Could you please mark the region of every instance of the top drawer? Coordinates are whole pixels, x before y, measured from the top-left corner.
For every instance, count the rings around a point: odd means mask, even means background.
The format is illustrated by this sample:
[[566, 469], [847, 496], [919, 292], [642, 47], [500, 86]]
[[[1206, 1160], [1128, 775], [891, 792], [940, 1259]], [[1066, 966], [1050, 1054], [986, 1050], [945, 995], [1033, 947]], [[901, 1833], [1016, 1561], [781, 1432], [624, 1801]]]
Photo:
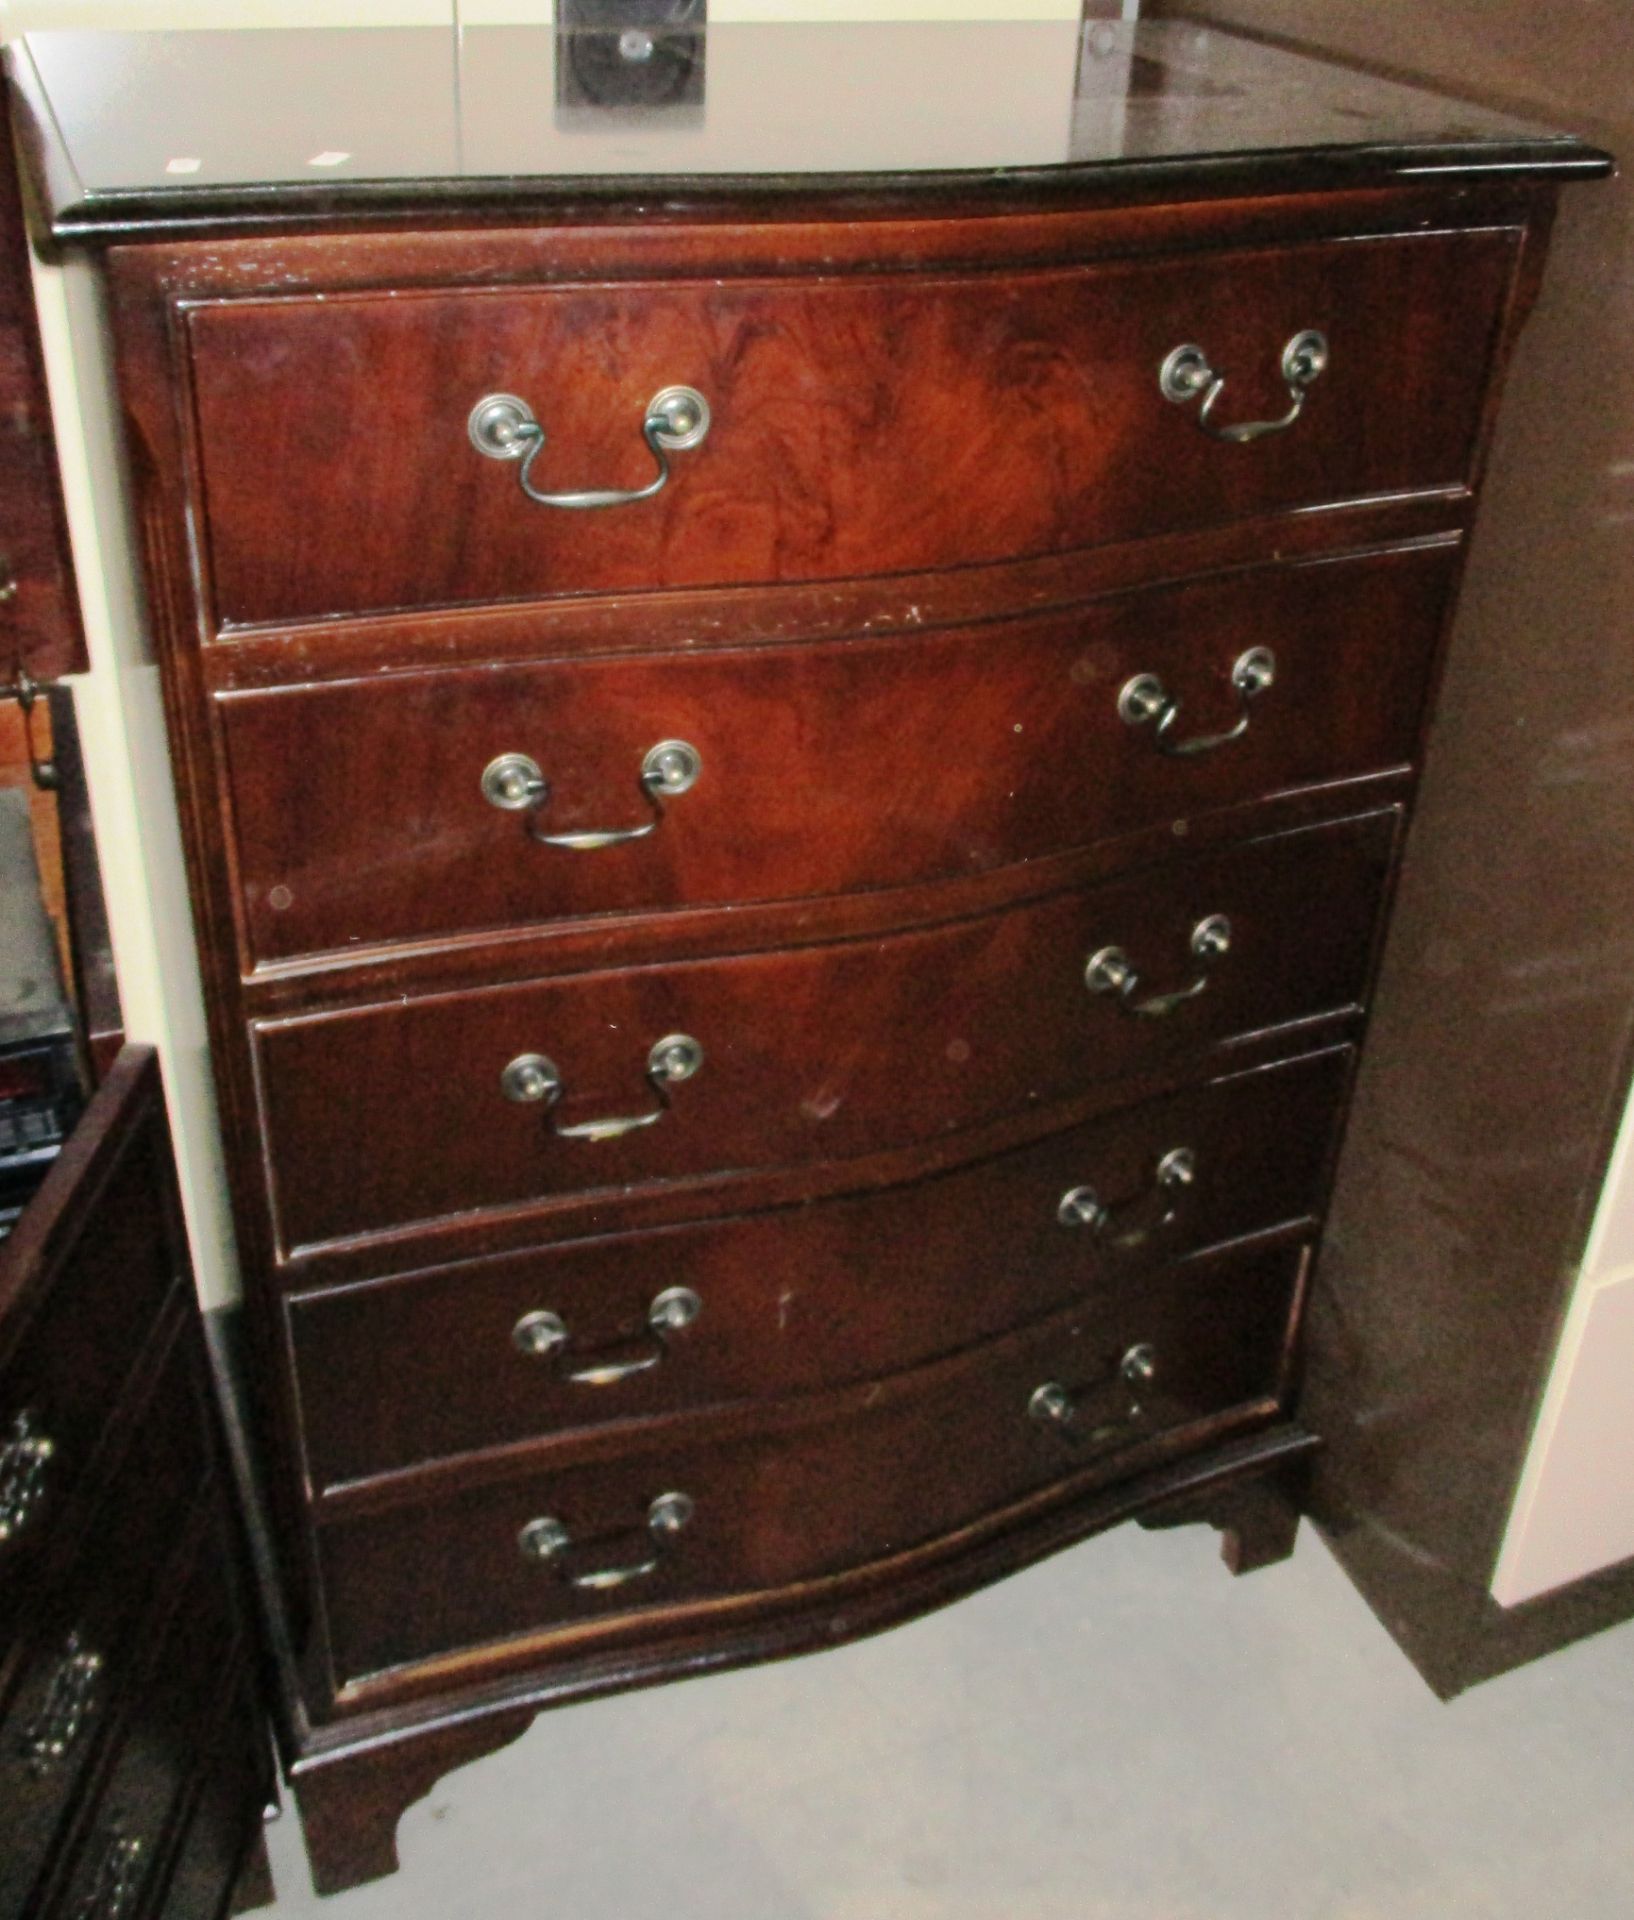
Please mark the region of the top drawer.
[[[1036, 555], [1345, 499], [1462, 483], [1470, 469], [1489, 357], [1518, 238], [1508, 229], [1338, 240], [1287, 248], [1025, 272], [387, 292], [201, 304], [187, 314], [215, 620], [224, 625], [567, 594], [869, 576]], [[534, 503], [520, 489], [521, 461], [483, 458], [467, 430], [477, 403], [496, 393], [524, 401], [546, 436], [529, 475], [538, 491], [642, 490], [659, 471], [642, 429], [655, 395], [681, 385], [705, 396], [711, 419], [702, 443], [667, 454], [670, 479], [645, 499], [581, 511]], [[1325, 335], [1329, 356], [1288, 430], [1237, 442], [1203, 430], [1201, 400], [1165, 399], [1159, 374], [1174, 349], [1195, 343], [1224, 382], [1209, 419], [1225, 427], [1290, 412], [1283, 348], [1306, 329]]]

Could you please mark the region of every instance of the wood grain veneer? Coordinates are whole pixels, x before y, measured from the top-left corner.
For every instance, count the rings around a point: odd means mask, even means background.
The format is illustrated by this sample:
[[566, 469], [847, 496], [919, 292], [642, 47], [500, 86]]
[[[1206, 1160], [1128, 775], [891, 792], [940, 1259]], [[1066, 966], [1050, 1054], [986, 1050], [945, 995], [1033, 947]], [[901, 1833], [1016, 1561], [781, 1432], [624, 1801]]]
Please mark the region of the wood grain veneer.
[[[1359, 1007], [1399, 816], [1389, 810], [1245, 845], [1162, 871], [921, 932], [771, 954], [593, 973], [299, 1016], [259, 1028], [256, 1049], [273, 1204], [286, 1259], [331, 1242], [458, 1212], [617, 1193], [644, 1185], [848, 1158], [968, 1129], [1019, 1109], [1064, 1103], [1081, 1087], [1175, 1059], [1224, 1063], [1234, 1040]], [[659, 1110], [645, 1071], [651, 1047], [670, 1034], [695, 1036], [705, 1056], [694, 1077], [670, 1091], [662, 1119], [618, 1138], [561, 1138], [553, 1128]], [[1108, 946], [1127, 952], [1143, 983], [1136, 1001], [1203, 986], [1168, 1018], [1143, 1018], [1085, 985], [1086, 962]], [[564, 1091], [552, 1106], [514, 1103], [501, 1089], [507, 1063], [537, 1053], [557, 1065]], [[1193, 953], [1195, 928], [1219, 915], [1229, 922], [1230, 949], [1211, 962]]]
[[[185, 316], [202, 482], [211, 502], [208, 569], [216, 618], [224, 624], [551, 594], [863, 576], [1007, 559], [1290, 508], [1466, 481], [1488, 361], [1520, 234], [1502, 227], [958, 281], [918, 274], [781, 283], [665, 285], [211, 304]], [[485, 393], [518, 393], [547, 425], [536, 487], [644, 486], [654, 468], [639, 432], [649, 398], [675, 383], [699, 389], [719, 416], [702, 445], [673, 454], [674, 479], [647, 512], [547, 514], [521, 496], [513, 464], [484, 459], [463, 439], [466, 416]], [[1287, 340], [1312, 327], [1344, 342], [1309, 399], [1309, 424], [1240, 468], [1222, 464], [1183, 408], [1151, 405], [1155, 371], [1172, 348], [1197, 339], [1232, 382], [1228, 418], [1277, 417], [1288, 404], [1277, 361]]]
[[[310, 1475], [319, 1490], [432, 1458], [525, 1441], [529, 1436], [843, 1385], [959, 1351], [1128, 1278], [1248, 1234], [1316, 1218], [1351, 1064], [1349, 1049], [1334, 1049], [1127, 1110], [950, 1173], [829, 1202], [649, 1232], [595, 1238], [379, 1282], [299, 1294], [288, 1302]], [[702, 1307], [693, 1325], [657, 1340], [646, 1319], [655, 1295], [678, 1284], [696, 1291]], [[554, 1311], [567, 1323], [568, 1343], [544, 1357], [519, 1350], [512, 1332], [526, 1313]], [[1062, 1223], [1062, 1196], [1089, 1187], [1109, 1212], [1105, 1225]], [[619, 1380], [574, 1379], [576, 1372], [659, 1355], [655, 1365]], [[1166, 1191], [1157, 1169], [1177, 1149], [1192, 1157], [1191, 1183]]]
[[[980, 874], [1279, 793], [1412, 762], [1435, 641], [1458, 563], [1452, 544], [1431, 544], [1260, 570], [1100, 601], [1053, 616], [879, 639], [861, 633], [819, 646], [679, 650], [658, 655], [498, 669], [492, 664], [311, 683], [220, 696], [219, 713], [246, 965], [616, 911], [639, 899], [648, 911], [808, 898]], [[1236, 660], [1274, 637], [1275, 676], [1231, 750], [1176, 761], [1118, 715], [1118, 691], [1137, 673], [1156, 673], [1181, 704], [1180, 739], [1232, 727], [1241, 711], [1229, 677]], [[694, 788], [663, 803], [663, 823], [648, 838], [592, 857], [529, 836], [648, 825], [653, 816], [636, 777], [648, 749], [676, 737], [696, 748], [703, 767]], [[529, 754], [550, 784], [549, 801], [532, 813], [503, 813], [484, 799], [479, 776], [501, 751]], [[330, 754], [303, 751], [311, 740], [345, 742]]]

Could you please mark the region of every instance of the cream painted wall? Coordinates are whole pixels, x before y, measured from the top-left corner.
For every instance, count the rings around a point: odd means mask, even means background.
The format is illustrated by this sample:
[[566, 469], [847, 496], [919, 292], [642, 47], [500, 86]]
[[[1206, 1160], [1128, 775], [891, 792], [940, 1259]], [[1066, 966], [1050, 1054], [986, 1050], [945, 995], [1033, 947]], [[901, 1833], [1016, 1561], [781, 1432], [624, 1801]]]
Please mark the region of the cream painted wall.
[[24, 32], [51, 29], [138, 30], [284, 26], [291, 27], [437, 25], [451, 20], [451, 0], [290, 0], [287, 5], [278, 0], [0, 0], [0, 29], [8, 39]]
[[201, 1297], [208, 1307], [236, 1298], [238, 1281], [196, 957], [170, 772], [162, 700], [136, 586], [104, 327], [95, 278], [88, 264], [76, 263], [57, 270], [36, 266], [34, 286], [91, 669], [72, 680], [127, 1033], [160, 1050], [184, 1206]]
[[[47, 0], [0, 0], [0, 30], [7, 36], [46, 28], [210, 28], [438, 25], [457, 19], [462, 25], [543, 23], [554, 19], [554, 0]], [[710, 20], [1027, 19], [1075, 19], [1080, 12], [1078, 0], [710, 0]], [[1123, 11], [1132, 15], [1136, 8], [1124, 0]]]
[[1634, 1555], [1634, 1104], [1629, 1099], [1545, 1391], [1491, 1588], [1500, 1605], [1516, 1606]]

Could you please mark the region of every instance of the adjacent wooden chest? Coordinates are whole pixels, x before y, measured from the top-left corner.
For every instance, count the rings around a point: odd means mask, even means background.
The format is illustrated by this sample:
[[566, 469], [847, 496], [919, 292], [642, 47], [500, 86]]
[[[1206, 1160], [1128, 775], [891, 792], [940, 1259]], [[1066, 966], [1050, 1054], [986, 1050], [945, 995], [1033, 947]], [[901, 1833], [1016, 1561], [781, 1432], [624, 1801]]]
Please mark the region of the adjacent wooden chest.
[[118, 1059], [0, 1256], [0, 1816], [0, 1914], [11, 1920], [209, 1919], [220, 1914], [258, 1837], [272, 1772], [244, 1545], [218, 1426], [182, 1231], [157, 1064], [152, 1052], [131, 1046]]

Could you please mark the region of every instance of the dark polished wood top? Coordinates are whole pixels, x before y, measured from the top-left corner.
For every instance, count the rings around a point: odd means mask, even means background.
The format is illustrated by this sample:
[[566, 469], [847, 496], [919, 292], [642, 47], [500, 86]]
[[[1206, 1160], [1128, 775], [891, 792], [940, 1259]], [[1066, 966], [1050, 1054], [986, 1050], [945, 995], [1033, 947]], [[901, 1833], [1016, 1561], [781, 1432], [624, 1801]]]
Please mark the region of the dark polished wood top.
[[31, 34], [10, 55], [38, 176], [43, 226], [60, 242], [419, 211], [518, 213], [641, 198], [647, 213], [746, 195], [847, 194], [860, 202], [909, 196], [1123, 198], [1176, 188], [1268, 192], [1378, 180], [1606, 171], [1608, 158], [1575, 138], [1485, 108], [1187, 22], [737, 23], [653, 36], [526, 27], [50, 33]]

